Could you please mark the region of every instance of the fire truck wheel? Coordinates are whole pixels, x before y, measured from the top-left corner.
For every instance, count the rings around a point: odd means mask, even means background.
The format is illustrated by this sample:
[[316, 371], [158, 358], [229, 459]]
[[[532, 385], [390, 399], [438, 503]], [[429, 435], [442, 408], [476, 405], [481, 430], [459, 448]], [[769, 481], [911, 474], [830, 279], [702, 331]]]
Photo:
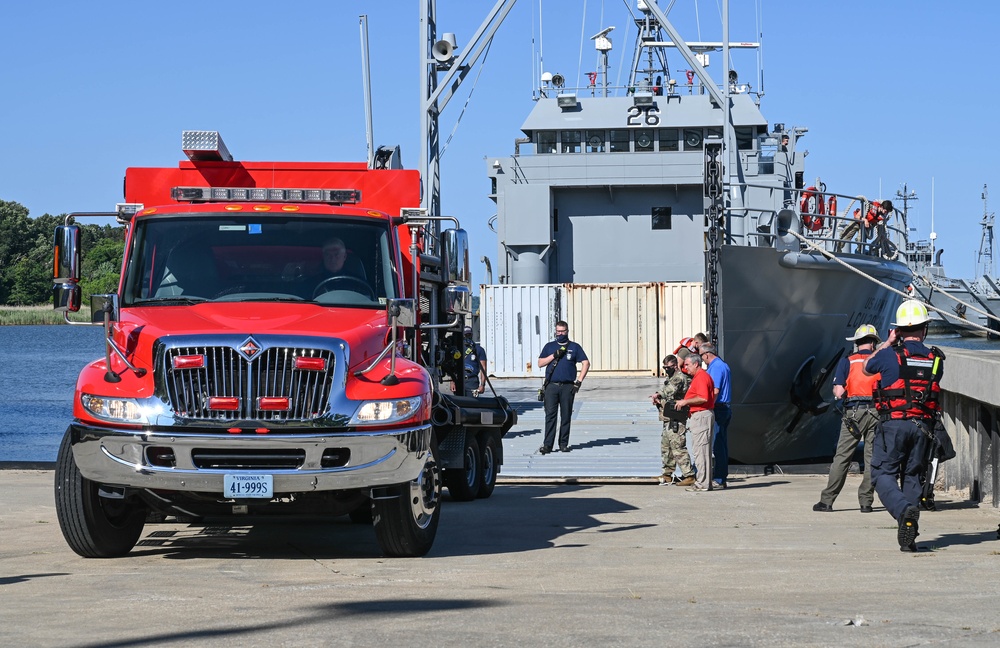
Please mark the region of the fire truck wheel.
[[499, 472], [500, 462], [499, 442], [496, 435], [487, 433], [484, 437], [481, 446], [481, 462], [480, 475], [477, 498], [489, 498], [495, 489], [497, 476]]
[[81, 556], [88, 558], [105, 558], [123, 556], [134, 547], [140, 536], [146, 519], [147, 507], [135, 497], [111, 498], [100, 496], [98, 484], [83, 477], [74, 460], [68, 431], [62, 441], [58, 454], [55, 475], [55, 500], [57, 516], [63, 536], [72, 550]]
[[425, 555], [433, 545], [440, 517], [441, 473], [437, 459], [437, 446], [433, 441], [421, 474], [413, 481], [388, 489], [385, 497], [373, 499], [373, 523], [377, 541], [384, 554], [391, 557], [417, 557]]
[[467, 432], [463, 460], [463, 468], [449, 469], [445, 471], [445, 481], [452, 499], [459, 501], [470, 501], [476, 498], [479, 491], [481, 476], [481, 455], [479, 445], [473, 434]]

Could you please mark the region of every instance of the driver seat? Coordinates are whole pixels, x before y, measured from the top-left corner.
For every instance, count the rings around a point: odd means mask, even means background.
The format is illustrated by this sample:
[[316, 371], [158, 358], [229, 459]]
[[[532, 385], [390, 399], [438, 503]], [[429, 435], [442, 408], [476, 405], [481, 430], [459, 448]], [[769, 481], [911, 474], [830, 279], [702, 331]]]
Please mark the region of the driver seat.
[[363, 265], [361, 261], [351, 250], [347, 250], [346, 257], [341, 273], [347, 275], [360, 279], [367, 282], [367, 276]]

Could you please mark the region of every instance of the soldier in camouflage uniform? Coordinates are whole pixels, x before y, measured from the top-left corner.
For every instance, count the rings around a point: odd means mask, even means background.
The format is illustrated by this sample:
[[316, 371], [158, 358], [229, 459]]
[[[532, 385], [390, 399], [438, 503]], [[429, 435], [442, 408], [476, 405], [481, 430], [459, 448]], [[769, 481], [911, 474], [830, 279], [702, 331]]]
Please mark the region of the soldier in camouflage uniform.
[[685, 423], [671, 420], [663, 414], [663, 406], [666, 402], [682, 399], [690, 386], [691, 378], [678, 369], [678, 357], [669, 354], [663, 361], [663, 367], [668, 376], [662, 388], [651, 397], [659, 412], [659, 417], [663, 424], [663, 430], [661, 438], [661, 453], [663, 472], [660, 481], [664, 484], [675, 483], [674, 471], [676, 465], [681, 471], [683, 477], [675, 482], [679, 485], [687, 486], [695, 483], [695, 473], [686, 444], [686, 428]]

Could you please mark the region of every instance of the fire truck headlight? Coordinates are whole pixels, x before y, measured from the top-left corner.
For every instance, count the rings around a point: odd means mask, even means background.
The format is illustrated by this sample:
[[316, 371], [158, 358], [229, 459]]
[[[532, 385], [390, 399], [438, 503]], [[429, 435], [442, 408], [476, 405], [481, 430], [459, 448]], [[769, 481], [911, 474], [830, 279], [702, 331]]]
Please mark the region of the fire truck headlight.
[[85, 409], [93, 415], [98, 418], [114, 422], [144, 424], [149, 422], [145, 409], [133, 399], [128, 399], [82, 394], [81, 401]]
[[365, 401], [358, 409], [350, 421], [350, 425], [392, 424], [412, 419], [419, 421], [426, 420], [429, 416], [429, 412], [425, 406], [428, 400], [418, 396], [409, 398], [379, 401]]

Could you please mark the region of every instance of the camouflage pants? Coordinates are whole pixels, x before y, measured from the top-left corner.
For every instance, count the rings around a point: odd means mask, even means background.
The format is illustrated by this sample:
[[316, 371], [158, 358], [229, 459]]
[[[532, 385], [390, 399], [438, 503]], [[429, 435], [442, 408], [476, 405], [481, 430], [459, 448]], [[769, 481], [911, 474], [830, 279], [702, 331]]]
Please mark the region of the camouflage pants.
[[661, 437], [661, 456], [664, 476], [669, 477], [673, 475], [676, 467], [680, 469], [682, 478], [686, 478], [695, 475], [686, 443], [686, 429], [684, 424], [676, 422], [664, 421]]

